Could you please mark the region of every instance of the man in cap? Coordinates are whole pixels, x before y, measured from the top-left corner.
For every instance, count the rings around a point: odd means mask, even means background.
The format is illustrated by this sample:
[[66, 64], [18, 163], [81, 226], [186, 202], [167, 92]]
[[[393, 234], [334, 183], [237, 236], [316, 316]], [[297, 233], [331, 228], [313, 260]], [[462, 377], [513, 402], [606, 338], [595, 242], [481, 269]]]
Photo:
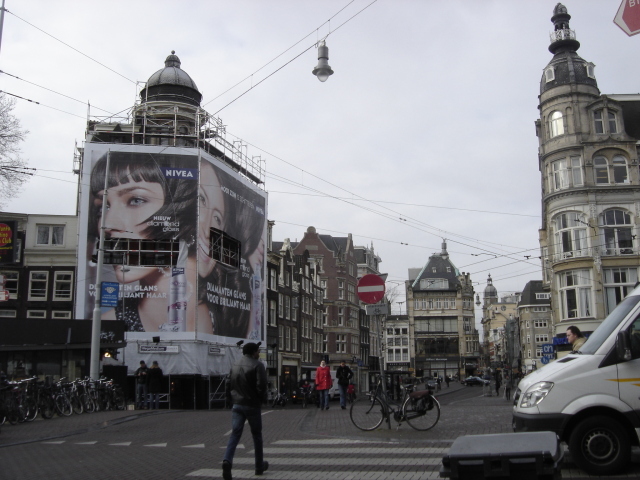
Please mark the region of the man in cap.
[[232, 432], [229, 438], [222, 466], [224, 480], [233, 480], [231, 471], [236, 448], [241, 438], [245, 421], [248, 421], [253, 438], [255, 454], [255, 475], [261, 475], [268, 469], [269, 463], [263, 460], [263, 444], [262, 433], [261, 404], [267, 400], [267, 377], [265, 367], [259, 360], [259, 344], [248, 343], [243, 346], [243, 356], [232, 368], [230, 374], [230, 386], [233, 405], [232, 410]]

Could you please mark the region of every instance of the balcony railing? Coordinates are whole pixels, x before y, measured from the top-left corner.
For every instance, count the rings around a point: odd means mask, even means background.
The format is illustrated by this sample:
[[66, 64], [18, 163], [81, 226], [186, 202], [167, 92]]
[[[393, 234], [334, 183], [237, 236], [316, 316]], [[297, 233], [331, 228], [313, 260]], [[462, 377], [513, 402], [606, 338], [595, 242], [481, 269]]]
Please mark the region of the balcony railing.
[[562, 40], [575, 40], [576, 36], [575, 31], [570, 29], [560, 29], [562, 30], [557, 30], [550, 33], [550, 37], [551, 43]]

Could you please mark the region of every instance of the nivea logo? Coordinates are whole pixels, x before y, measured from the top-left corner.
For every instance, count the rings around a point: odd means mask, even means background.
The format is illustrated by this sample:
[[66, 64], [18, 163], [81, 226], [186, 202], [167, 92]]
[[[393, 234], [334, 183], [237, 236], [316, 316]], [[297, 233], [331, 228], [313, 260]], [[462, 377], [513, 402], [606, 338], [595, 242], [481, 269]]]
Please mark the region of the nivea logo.
[[195, 180], [197, 177], [197, 169], [185, 169], [164, 167], [163, 169], [164, 176], [168, 178], [177, 178]]

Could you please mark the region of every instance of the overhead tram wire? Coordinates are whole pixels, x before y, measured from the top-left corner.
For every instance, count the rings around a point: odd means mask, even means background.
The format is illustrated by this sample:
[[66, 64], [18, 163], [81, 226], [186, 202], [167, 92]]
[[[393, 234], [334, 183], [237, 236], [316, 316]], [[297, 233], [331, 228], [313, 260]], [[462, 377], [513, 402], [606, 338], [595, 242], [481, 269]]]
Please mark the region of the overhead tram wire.
[[[56, 91], [21, 78], [17, 76], [8, 73], [4, 71], [0, 70], [0, 74], [3, 74], [14, 78], [27, 83], [43, 89], [66, 98], [85, 105], [87, 104], [87, 102], [74, 98]], [[94, 105], [91, 106], [98, 110], [108, 113], [112, 116], [117, 115], [104, 109], [98, 107]]]
[[326, 21], [322, 24], [290, 47], [288, 48], [258, 69], [223, 92], [218, 95], [207, 102], [202, 106], [203, 108], [210, 103], [214, 101], [249, 79], [272, 63], [286, 53], [312, 35], [331, 20], [345, 9], [356, 0], [351, 0], [351, 1]]
[[[212, 114], [214, 116], [229, 106], [269, 78], [282, 69], [311, 49], [316, 47], [318, 44], [317, 40], [310, 46], [287, 62], [268, 75], [232, 100]], [[325, 34], [325, 39], [330, 35], [336, 31], [354, 18], [372, 5], [372, 4], [377, 2], [377, 0], [373, 0], [372, 2], [363, 8], [359, 11], [326, 35]], [[299, 41], [294, 46], [301, 42], [303, 40], [307, 38], [311, 33]], [[346, 6], [333, 16], [334, 17], [343, 10]], [[292, 46], [283, 53], [284, 53], [294, 47]], [[318, 27], [314, 32], [318, 30], [321, 27]], [[207, 102], [204, 106], [205, 106], [211, 102]], [[330, 22], [330, 19], [326, 22], [325, 23]], [[246, 78], [250, 78], [253, 74], [252, 75]], [[353, 3], [353, 1], [349, 3]], [[325, 24], [323, 23], [321, 26]]]
[[49, 33], [31, 23], [5, 8], [5, 12], [10, 14], [27, 24], [66, 46], [71, 49], [103, 67], [119, 76], [132, 83], [136, 85], [136, 82], [130, 79], [113, 69], [100, 62], [88, 55], [75, 48]]
[[86, 116], [81, 116], [47, 105], [40, 102], [16, 95], [9, 92], [0, 90], [0, 93], [2, 93], [13, 96], [14, 97], [35, 104], [48, 108], [70, 115], [80, 118], [81, 118], [86, 121]]

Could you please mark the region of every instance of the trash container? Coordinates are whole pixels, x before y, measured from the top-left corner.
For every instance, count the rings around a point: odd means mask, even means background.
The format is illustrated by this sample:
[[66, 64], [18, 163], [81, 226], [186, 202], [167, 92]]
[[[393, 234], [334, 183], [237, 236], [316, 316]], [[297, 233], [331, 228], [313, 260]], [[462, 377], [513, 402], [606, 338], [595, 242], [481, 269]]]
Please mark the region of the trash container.
[[552, 480], [561, 479], [560, 464], [564, 455], [557, 435], [553, 432], [526, 432], [501, 434], [463, 436], [454, 441], [447, 455], [443, 457], [440, 477], [447, 477], [453, 480], [490, 479], [501, 479], [516, 478], [520, 480], [535, 480], [539, 479]]

